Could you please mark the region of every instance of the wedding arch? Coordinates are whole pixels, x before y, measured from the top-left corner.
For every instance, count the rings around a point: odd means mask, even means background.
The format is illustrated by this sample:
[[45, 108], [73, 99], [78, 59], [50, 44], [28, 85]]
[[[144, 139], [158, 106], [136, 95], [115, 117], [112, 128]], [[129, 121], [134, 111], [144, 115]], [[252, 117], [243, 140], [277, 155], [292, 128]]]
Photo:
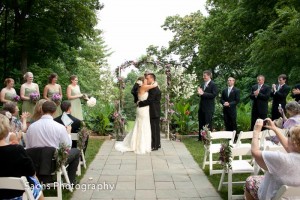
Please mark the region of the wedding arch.
[[145, 57], [137, 61], [133, 60], [130, 60], [126, 61], [116, 68], [115, 73], [118, 81], [119, 95], [119, 105], [118, 112], [119, 112], [123, 109], [124, 101], [124, 95], [125, 83], [124, 79], [121, 75], [123, 70], [124, 70], [129, 67], [133, 66], [137, 69], [140, 69], [140, 67], [146, 64], [152, 65], [157, 69], [159, 73], [164, 73], [166, 76], [165, 80], [166, 90], [165, 96], [164, 111], [164, 118], [161, 118], [162, 122], [166, 123], [167, 139], [170, 139], [170, 127], [169, 129], [170, 123], [170, 119], [171, 121], [169, 114], [170, 102], [171, 80], [171, 67], [177, 64], [173, 63], [167, 63], [167, 62], [150, 59], [149, 57]]

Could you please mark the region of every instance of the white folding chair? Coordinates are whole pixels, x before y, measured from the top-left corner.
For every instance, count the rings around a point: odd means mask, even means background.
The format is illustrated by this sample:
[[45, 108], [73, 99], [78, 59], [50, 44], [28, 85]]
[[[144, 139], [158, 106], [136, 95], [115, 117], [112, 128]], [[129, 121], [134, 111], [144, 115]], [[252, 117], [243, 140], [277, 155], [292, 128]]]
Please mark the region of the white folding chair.
[[35, 200], [35, 199], [32, 192], [30, 188], [30, 186], [25, 176], [20, 177], [22, 178], [10, 177], [0, 177], [0, 189], [5, 189], [20, 190], [24, 190], [24, 192], [22, 198], [24, 200]]
[[[276, 136], [276, 133], [272, 130], [264, 130], [262, 136], [263, 134], [262, 138], [263, 137], [262, 143], [263, 149], [269, 148], [267, 149], [272, 150], [273, 147], [275, 150], [278, 149], [278, 146], [283, 146], [280, 143], [276, 144], [273, 142], [269, 140], [267, 140], [268, 136], [269, 138], [274, 137]], [[286, 134], [288, 130], [289, 129], [280, 129], [280, 130], [283, 135], [287, 135]]]
[[277, 192], [276, 195], [272, 200], [276, 200], [293, 199], [300, 199], [300, 187], [295, 187], [284, 185], [283, 184]]
[[[210, 132], [211, 139], [211, 143], [209, 149], [204, 148], [206, 149], [205, 150], [202, 168], [204, 169], [205, 167], [205, 165], [209, 165], [209, 169], [210, 175], [215, 174], [222, 173], [222, 170], [214, 170], [213, 168], [213, 164], [216, 164], [221, 162], [219, 161], [214, 161], [213, 158], [213, 154], [218, 153], [220, 152], [221, 144], [222, 143], [213, 143], [214, 140], [222, 139], [226, 139], [230, 140], [229, 144], [233, 145], [236, 132], [237, 131], [218, 131], [216, 132]], [[209, 161], [207, 161], [207, 157], [209, 154]]]
[[[81, 174], [81, 166], [83, 166], [86, 170], [86, 162], [83, 150], [81, 149], [80, 148], [80, 153], [81, 159], [79, 163], [77, 171], [77, 175], [80, 176]], [[71, 139], [75, 141], [78, 141], [79, 138], [77, 133], [71, 133]]]
[[[241, 181], [237, 181], [233, 182], [232, 179], [233, 174], [239, 174], [248, 173], [252, 174], [256, 173], [254, 168], [248, 161], [244, 160], [234, 160], [232, 159], [236, 156], [251, 155], [251, 147], [233, 147], [232, 150], [231, 165], [231, 169], [228, 169], [228, 171], [224, 169], [223, 170], [220, 180], [218, 188], [218, 191], [220, 191], [223, 185], [227, 184], [228, 186], [228, 198], [229, 200], [234, 199], [243, 199], [243, 195], [233, 195], [232, 192], [232, 185], [235, 184], [244, 184], [246, 180]], [[228, 173], [228, 182], [224, 182], [224, 178], [226, 173]]]

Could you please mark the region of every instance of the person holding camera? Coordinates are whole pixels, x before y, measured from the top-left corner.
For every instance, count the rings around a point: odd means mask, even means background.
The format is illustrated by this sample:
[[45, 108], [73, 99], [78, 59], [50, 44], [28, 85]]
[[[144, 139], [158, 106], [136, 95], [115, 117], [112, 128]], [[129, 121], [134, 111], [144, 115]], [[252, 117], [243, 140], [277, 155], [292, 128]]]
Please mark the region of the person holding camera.
[[[265, 175], [261, 176], [251, 176], [247, 178], [245, 186], [245, 191], [244, 195], [246, 200], [258, 199], [271, 200], [276, 194], [279, 188], [283, 185], [296, 186], [296, 187], [300, 186], [300, 169], [294, 166], [300, 166], [300, 125], [297, 125], [291, 128], [288, 132], [287, 137], [286, 137], [281, 133], [280, 129], [276, 127], [273, 121], [269, 117], [263, 121], [262, 119], [257, 119], [254, 127], [251, 148], [252, 155], [256, 162], [261, 168], [265, 170]], [[259, 134], [263, 134], [261, 132], [264, 122], [265, 120], [265, 128], [267, 128], [274, 131], [280, 142], [286, 151], [287, 153], [276, 151], [261, 151], [259, 144]]]

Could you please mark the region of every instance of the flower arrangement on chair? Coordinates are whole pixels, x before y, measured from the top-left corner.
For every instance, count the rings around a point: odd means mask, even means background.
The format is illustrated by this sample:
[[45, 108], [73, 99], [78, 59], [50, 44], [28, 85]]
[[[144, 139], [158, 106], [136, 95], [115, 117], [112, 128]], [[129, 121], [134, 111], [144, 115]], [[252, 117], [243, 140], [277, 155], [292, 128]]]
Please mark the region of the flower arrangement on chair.
[[56, 151], [54, 156], [56, 160], [56, 171], [59, 171], [60, 169], [67, 161], [70, 149], [70, 146], [65, 145], [67, 144], [61, 143], [63, 144], [60, 144], [58, 149]]
[[35, 91], [31, 93], [29, 97], [30, 97], [30, 101], [34, 103], [36, 103], [40, 98], [40, 96], [38, 92]]
[[83, 150], [85, 148], [85, 144], [89, 136], [91, 131], [84, 125], [83, 124], [81, 129], [78, 133], [78, 137], [77, 146], [79, 150]]
[[56, 103], [57, 106], [60, 105], [61, 100], [62, 98], [60, 94], [58, 93], [54, 93], [51, 98], [52, 101]]
[[211, 141], [211, 137], [209, 127], [208, 129], [208, 124], [202, 127], [204, 128], [201, 130], [201, 135], [202, 141], [206, 149], [209, 150]]
[[232, 145], [229, 144], [229, 141], [222, 141], [221, 144], [221, 146], [219, 154], [219, 159], [221, 162], [221, 164], [225, 170], [231, 169], [231, 161], [232, 153], [231, 148], [232, 150]]

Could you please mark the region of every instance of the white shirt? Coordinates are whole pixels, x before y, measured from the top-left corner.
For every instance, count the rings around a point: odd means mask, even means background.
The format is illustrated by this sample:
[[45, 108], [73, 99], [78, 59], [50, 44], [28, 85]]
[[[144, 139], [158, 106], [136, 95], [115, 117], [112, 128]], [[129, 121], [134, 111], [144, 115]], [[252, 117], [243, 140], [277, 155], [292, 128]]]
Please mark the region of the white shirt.
[[295, 186], [300, 186], [300, 168], [299, 170], [300, 162], [300, 153], [284, 153], [277, 151], [278, 152], [266, 151], [262, 151], [262, 155], [268, 169], [265, 174], [265, 177], [260, 186], [258, 191], [258, 195], [259, 199], [270, 200], [275, 196], [277, 191], [282, 185]]
[[26, 148], [45, 147], [54, 147], [58, 149], [59, 145], [63, 143], [71, 148], [72, 142], [71, 138], [66, 129], [66, 127], [53, 120], [53, 117], [49, 115], [43, 115], [40, 120], [37, 121], [31, 124], [28, 129], [25, 135], [26, 139]]

